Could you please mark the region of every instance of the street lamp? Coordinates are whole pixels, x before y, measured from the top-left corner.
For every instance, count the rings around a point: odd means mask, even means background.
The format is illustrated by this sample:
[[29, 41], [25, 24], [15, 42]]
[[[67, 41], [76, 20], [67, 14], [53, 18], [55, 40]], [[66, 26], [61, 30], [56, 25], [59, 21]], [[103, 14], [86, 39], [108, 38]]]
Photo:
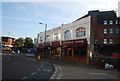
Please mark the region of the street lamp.
[[41, 24], [45, 25], [45, 32], [44, 43], [44, 49], [45, 47], [44, 52], [43, 58], [45, 58], [46, 48], [46, 36], [47, 24], [41, 23], [42, 22], [38, 23]]

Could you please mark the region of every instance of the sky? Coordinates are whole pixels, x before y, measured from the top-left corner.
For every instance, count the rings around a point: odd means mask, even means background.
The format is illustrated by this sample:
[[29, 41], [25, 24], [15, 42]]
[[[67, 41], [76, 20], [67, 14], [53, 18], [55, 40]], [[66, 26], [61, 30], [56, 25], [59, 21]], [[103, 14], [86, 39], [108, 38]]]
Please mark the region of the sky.
[[[9, 36], [17, 39], [18, 38], [23, 37], [23, 38], [27, 37], [31, 37], [32, 39], [36, 38], [38, 33], [44, 31], [45, 26], [44, 24], [48, 24], [47, 25], [47, 30], [53, 28], [60, 26], [63, 24], [66, 24], [71, 22], [85, 15], [91, 10], [98, 10], [102, 11], [111, 10], [118, 10], [118, 4], [119, 0], [60, 0], [62, 1], [54, 0], [46, 0], [42, 1], [38, 0], [34, 0], [34, 3], [33, 0], [18, 0], [20, 1], [14, 0], [2, 0], [2, 2], [0, 2], [1, 9], [0, 14], [1, 15], [0, 17], [2, 20], [0, 20], [1, 21], [2, 21], [2, 29], [1, 27], [2, 32], [2, 36]], [[43, 24], [38, 24], [40, 23], [38, 22], [45, 23]]]

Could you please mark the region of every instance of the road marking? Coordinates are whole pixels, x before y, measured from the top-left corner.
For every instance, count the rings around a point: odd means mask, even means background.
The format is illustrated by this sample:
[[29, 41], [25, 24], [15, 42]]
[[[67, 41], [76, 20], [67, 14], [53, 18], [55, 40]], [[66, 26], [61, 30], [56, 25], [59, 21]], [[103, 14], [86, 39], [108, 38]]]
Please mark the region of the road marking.
[[58, 75], [60, 77], [63, 75]]
[[6, 56], [7, 60], [3, 61], [4, 62], [10, 61], [8, 60], [11, 58], [7, 57]]
[[35, 59], [32, 59], [32, 61], [35, 61]]
[[33, 75], [37, 72], [34, 72], [30, 75]]
[[40, 70], [41, 70], [41, 68], [37, 69]]
[[90, 74], [101, 75], [106, 75], [108, 74], [102, 73], [88, 73]]
[[57, 79], [60, 79], [60, 77], [57, 77]]
[[60, 70], [62, 70], [60, 66], [58, 66]]
[[21, 79], [26, 79], [28, 77], [25, 77]]
[[54, 79], [54, 77], [49, 78], [52, 79]]

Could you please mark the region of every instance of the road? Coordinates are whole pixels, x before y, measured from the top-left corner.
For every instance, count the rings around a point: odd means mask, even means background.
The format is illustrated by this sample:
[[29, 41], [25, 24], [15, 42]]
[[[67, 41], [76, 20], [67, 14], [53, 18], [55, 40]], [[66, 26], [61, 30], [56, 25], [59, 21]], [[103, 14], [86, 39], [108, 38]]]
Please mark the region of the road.
[[[51, 69], [46, 75], [44, 70], [46, 70], [45, 67], [46, 69], [45, 65], [47, 65], [43, 62], [40, 62], [35, 59], [35, 58], [31, 56], [22, 55], [15, 53], [17, 54], [7, 53], [8, 54], [3, 54], [2, 70], [2, 77], [3, 81], [5, 79], [16, 79], [20, 80], [25, 79], [43, 79], [47, 78], [45, 77], [50, 78], [50, 74], [52, 71]], [[44, 73], [42, 73], [43, 70]], [[35, 76], [37, 75], [38, 77]], [[49, 76], [48, 74], [49, 72]], [[44, 77], [43, 75], [44, 74]]]
[[71, 62], [58, 60], [52, 59], [46, 59], [43, 61], [37, 61], [34, 57], [26, 55], [16, 54], [4, 54], [2, 58], [3, 58], [3, 62], [2, 71], [3, 71], [2, 76], [3, 79], [17, 79], [21, 80], [28, 79], [46, 79], [50, 80], [59, 79], [57, 80], [62, 79], [68, 80], [72, 79], [77, 80], [83, 79], [81, 80], [100, 80], [102, 81], [104, 79], [108, 81], [118, 81], [119, 78], [118, 71], [114, 70], [112, 70], [98, 69], [93, 66], [87, 64], [83, 64]]

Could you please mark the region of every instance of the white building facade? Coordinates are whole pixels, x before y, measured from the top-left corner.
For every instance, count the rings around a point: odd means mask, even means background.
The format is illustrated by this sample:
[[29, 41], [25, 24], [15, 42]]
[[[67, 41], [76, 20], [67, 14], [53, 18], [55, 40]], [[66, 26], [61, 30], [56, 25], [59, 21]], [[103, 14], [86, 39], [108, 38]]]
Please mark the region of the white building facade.
[[[87, 38], [88, 43], [90, 43], [90, 16], [86, 16], [88, 17], [82, 18], [80, 19], [67, 24], [65, 24], [61, 26], [51, 29], [47, 31], [46, 32], [46, 42], [50, 42], [59, 41], [69, 40], [82, 39]], [[38, 43], [44, 43], [45, 36], [45, 32], [40, 32], [38, 38]]]

